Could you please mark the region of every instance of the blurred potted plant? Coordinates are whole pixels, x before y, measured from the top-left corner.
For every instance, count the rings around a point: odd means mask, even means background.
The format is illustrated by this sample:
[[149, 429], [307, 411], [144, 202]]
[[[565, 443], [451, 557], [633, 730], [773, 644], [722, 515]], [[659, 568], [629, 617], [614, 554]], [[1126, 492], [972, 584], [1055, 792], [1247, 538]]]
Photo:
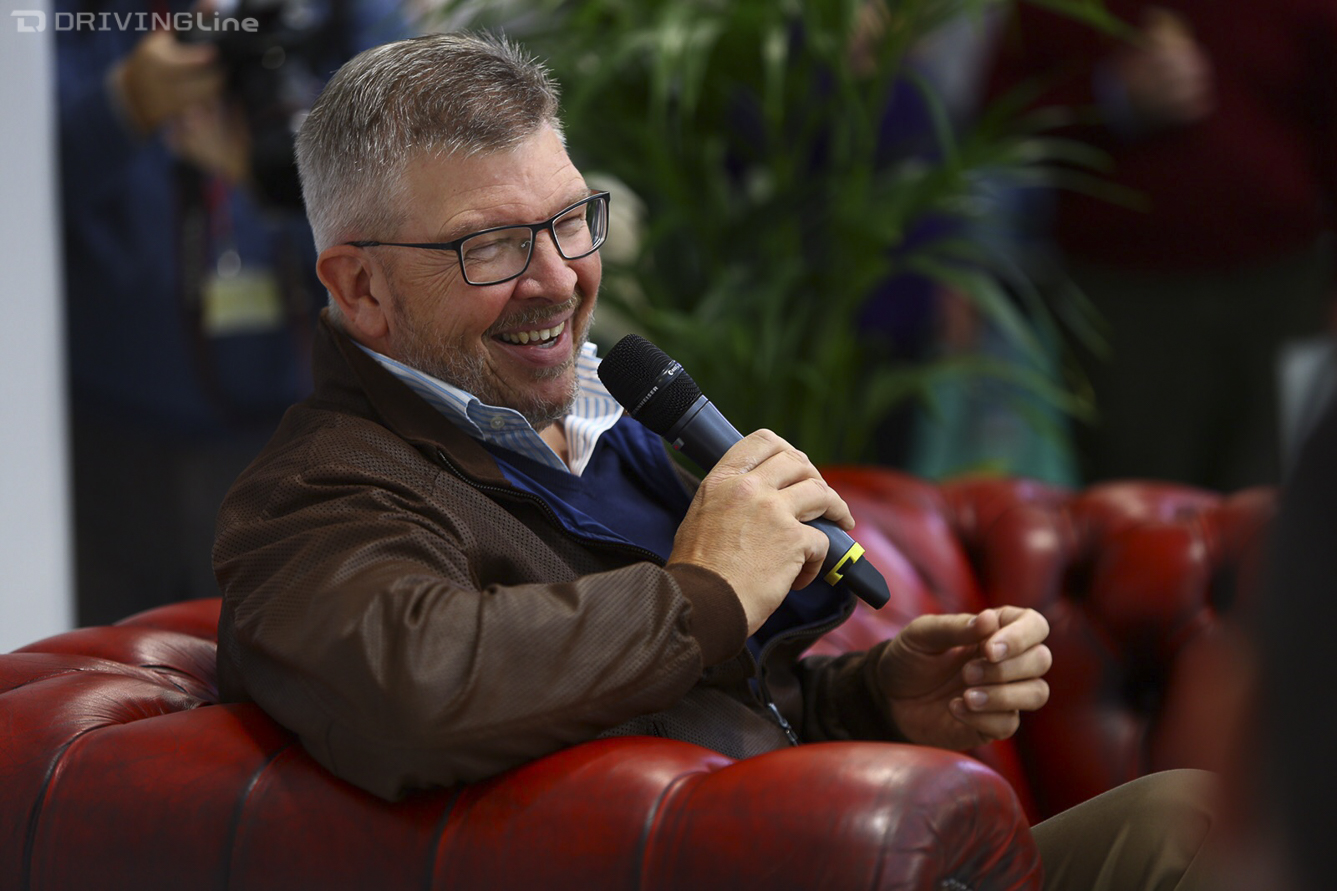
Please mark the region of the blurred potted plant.
[[[624, 257], [608, 252], [601, 301], [619, 308], [644, 334], [681, 362], [726, 415], [743, 431], [768, 426], [801, 445], [818, 464], [867, 460], [879, 424], [891, 410], [944, 378], [997, 374], [1018, 382], [1065, 411], [1081, 410], [1081, 398], [1039, 371], [1046, 314], [1035, 294], [994, 256], [957, 226], [980, 213], [977, 187], [984, 171], [1034, 178], [1048, 161], [1094, 165], [1099, 159], [1077, 144], [1044, 135], [1057, 122], [1023, 115], [1023, 97], [998, 101], [959, 134], [934, 89], [907, 64], [920, 39], [957, 16], [984, 16], [1010, 4], [1001, 0], [531, 0], [520, 18], [510, 3], [470, 12], [477, 4], [447, 1], [439, 11], [457, 24], [506, 30], [548, 63], [562, 85], [569, 152], [587, 176], [615, 181], [614, 201], [631, 199], [644, 208], [634, 249]], [[870, 295], [879, 284], [907, 274], [925, 276], [965, 296], [1016, 348], [1020, 363], [966, 355], [925, 362], [907, 360], [884, 338], [860, 335], [860, 321]], [[918, 146], [887, 137], [887, 115], [909, 88], [923, 106], [928, 128]], [[1045, 5], [1105, 27], [1115, 27], [1098, 0], [1043, 0]], [[927, 237], [907, 237], [928, 218], [946, 222]]]

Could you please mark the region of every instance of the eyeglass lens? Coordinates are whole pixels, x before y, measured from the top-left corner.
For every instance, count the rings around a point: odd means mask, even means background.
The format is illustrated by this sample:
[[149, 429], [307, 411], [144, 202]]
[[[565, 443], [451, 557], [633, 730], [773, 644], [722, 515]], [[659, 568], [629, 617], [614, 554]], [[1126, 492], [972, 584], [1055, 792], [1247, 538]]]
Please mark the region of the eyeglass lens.
[[[487, 284], [503, 281], [518, 275], [528, 266], [533, 247], [534, 233], [531, 227], [519, 226], [486, 232], [467, 239], [459, 245], [460, 257], [467, 280], [475, 284]], [[593, 198], [573, 208], [552, 222], [550, 231], [554, 234], [557, 248], [562, 257], [568, 260], [578, 259], [591, 253], [600, 246], [606, 236], [607, 224], [607, 203], [599, 198]]]

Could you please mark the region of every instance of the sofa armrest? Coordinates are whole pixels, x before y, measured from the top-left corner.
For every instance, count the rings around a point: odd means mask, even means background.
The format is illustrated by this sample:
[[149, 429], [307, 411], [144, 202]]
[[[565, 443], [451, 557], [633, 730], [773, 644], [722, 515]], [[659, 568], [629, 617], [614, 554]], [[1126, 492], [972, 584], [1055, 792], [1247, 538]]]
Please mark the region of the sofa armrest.
[[1038, 857], [1025, 816], [1008, 782], [970, 758], [934, 749], [879, 743], [825, 743], [784, 750], [738, 762], [688, 743], [640, 737], [597, 740], [562, 751], [487, 781], [388, 803], [341, 781], [315, 763], [294, 738], [253, 705], [219, 705], [195, 625], [216, 605], [180, 607], [113, 626], [68, 632], [0, 657], [0, 709], [7, 731], [0, 746], [0, 887], [48, 888], [332, 887], [356, 889], [521, 887], [662, 889], [698, 886], [748, 888], [1038, 889]]
[[[469, 808], [453, 826], [454, 870], [448, 883], [464, 887], [529, 887], [557, 873], [571, 887], [670, 889], [704, 887], [775, 889], [1019, 889], [1040, 887], [1039, 860], [1026, 820], [1008, 783], [976, 761], [942, 750], [878, 743], [825, 743], [778, 751], [737, 762], [685, 743], [646, 738], [596, 741], [561, 752], [487, 783], [467, 788], [457, 806]], [[507, 854], [518, 837], [545, 840], [532, 860]], [[575, 833], [553, 830], [557, 826], [577, 827]]]

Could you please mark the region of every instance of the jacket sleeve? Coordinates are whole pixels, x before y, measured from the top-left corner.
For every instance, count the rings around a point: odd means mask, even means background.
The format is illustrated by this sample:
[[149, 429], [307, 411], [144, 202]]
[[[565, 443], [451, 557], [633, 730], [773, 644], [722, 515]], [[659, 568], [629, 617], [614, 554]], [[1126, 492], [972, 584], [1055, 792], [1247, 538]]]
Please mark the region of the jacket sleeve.
[[335, 773], [382, 797], [394, 799], [413, 789], [477, 780], [588, 738], [637, 716], [666, 708], [688, 693], [708, 665], [724, 661], [741, 649], [747, 632], [742, 607], [723, 578], [696, 567], [663, 568], [647, 561], [579, 576], [538, 534], [474, 489], [400, 444], [351, 463], [305, 453], [254, 467], [235, 486], [220, 514], [214, 565], [225, 597], [220, 642], [220, 685], [227, 698], [250, 698], [297, 735], [315, 758]]
[[802, 692], [803, 708], [800, 731], [804, 739], [810, 741], [859, 740], [905, 742], [905, 738], [896, 727], [886, 697], [881, 694], [875, 669], [882, 652], [891, 641], [884, 641], [871, 649], [832, 656], [809, 656], [799, 661], [795, 672]]

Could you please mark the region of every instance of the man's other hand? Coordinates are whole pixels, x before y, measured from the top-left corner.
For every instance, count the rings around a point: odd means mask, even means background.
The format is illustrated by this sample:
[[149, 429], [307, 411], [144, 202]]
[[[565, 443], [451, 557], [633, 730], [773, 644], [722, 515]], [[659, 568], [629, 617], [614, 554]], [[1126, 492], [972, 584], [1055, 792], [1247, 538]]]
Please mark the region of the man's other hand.
[[213, 45], [180, 43], [169, 31], [153, 31], [140, 40], [126, 58], [112, 72], [112, 83], [135, 126], [143, 136], [151, 133], [168, 120], [181, 114], [191, 106], [216, 100], [221, 96], [225, 85], [225, 76], [217, 61], [217, 50]]
[[1147, 11], [1139, 40], [1116, 56], [1114, 69], [1123, 84], [1131, 111], [1141, 127], [1154, 131], [1162, 128], [1187, 125], [1203, 119], [1212, 113], [1216, 103], [1213, 66], [1204, 48], [1196, 41], [1186, 20], [1171, 11], [1153, 8]]
[[849, 531], [855, 523], [845, 502], [827, 485], [806, 455], [769, 430], [760, 430], [735, 443], [704, 479], [677, 533], [669, 563], [690, 563], [716, 572], [731, 584], [746, 612], [749, 634], [759, 629], [791, 589], [806, 586], [816, 578], [829, 546], [826, 535], [804, 523], [824, 516]]
[[879, 679], [898, 729], [909, 741], [958, 751], [1012, 736], [1019, 726], [1020, 712], [1040, 709], [1048, 699], [1050, 689], [1042, 678], [1052, 664], [1051, 652], [1043, 643], [1049, 632], [1048, 622], [1035, 610], [1006, 606], [975, 614], [924, 615], [909, 623], [885, 650], [878, 666]]

